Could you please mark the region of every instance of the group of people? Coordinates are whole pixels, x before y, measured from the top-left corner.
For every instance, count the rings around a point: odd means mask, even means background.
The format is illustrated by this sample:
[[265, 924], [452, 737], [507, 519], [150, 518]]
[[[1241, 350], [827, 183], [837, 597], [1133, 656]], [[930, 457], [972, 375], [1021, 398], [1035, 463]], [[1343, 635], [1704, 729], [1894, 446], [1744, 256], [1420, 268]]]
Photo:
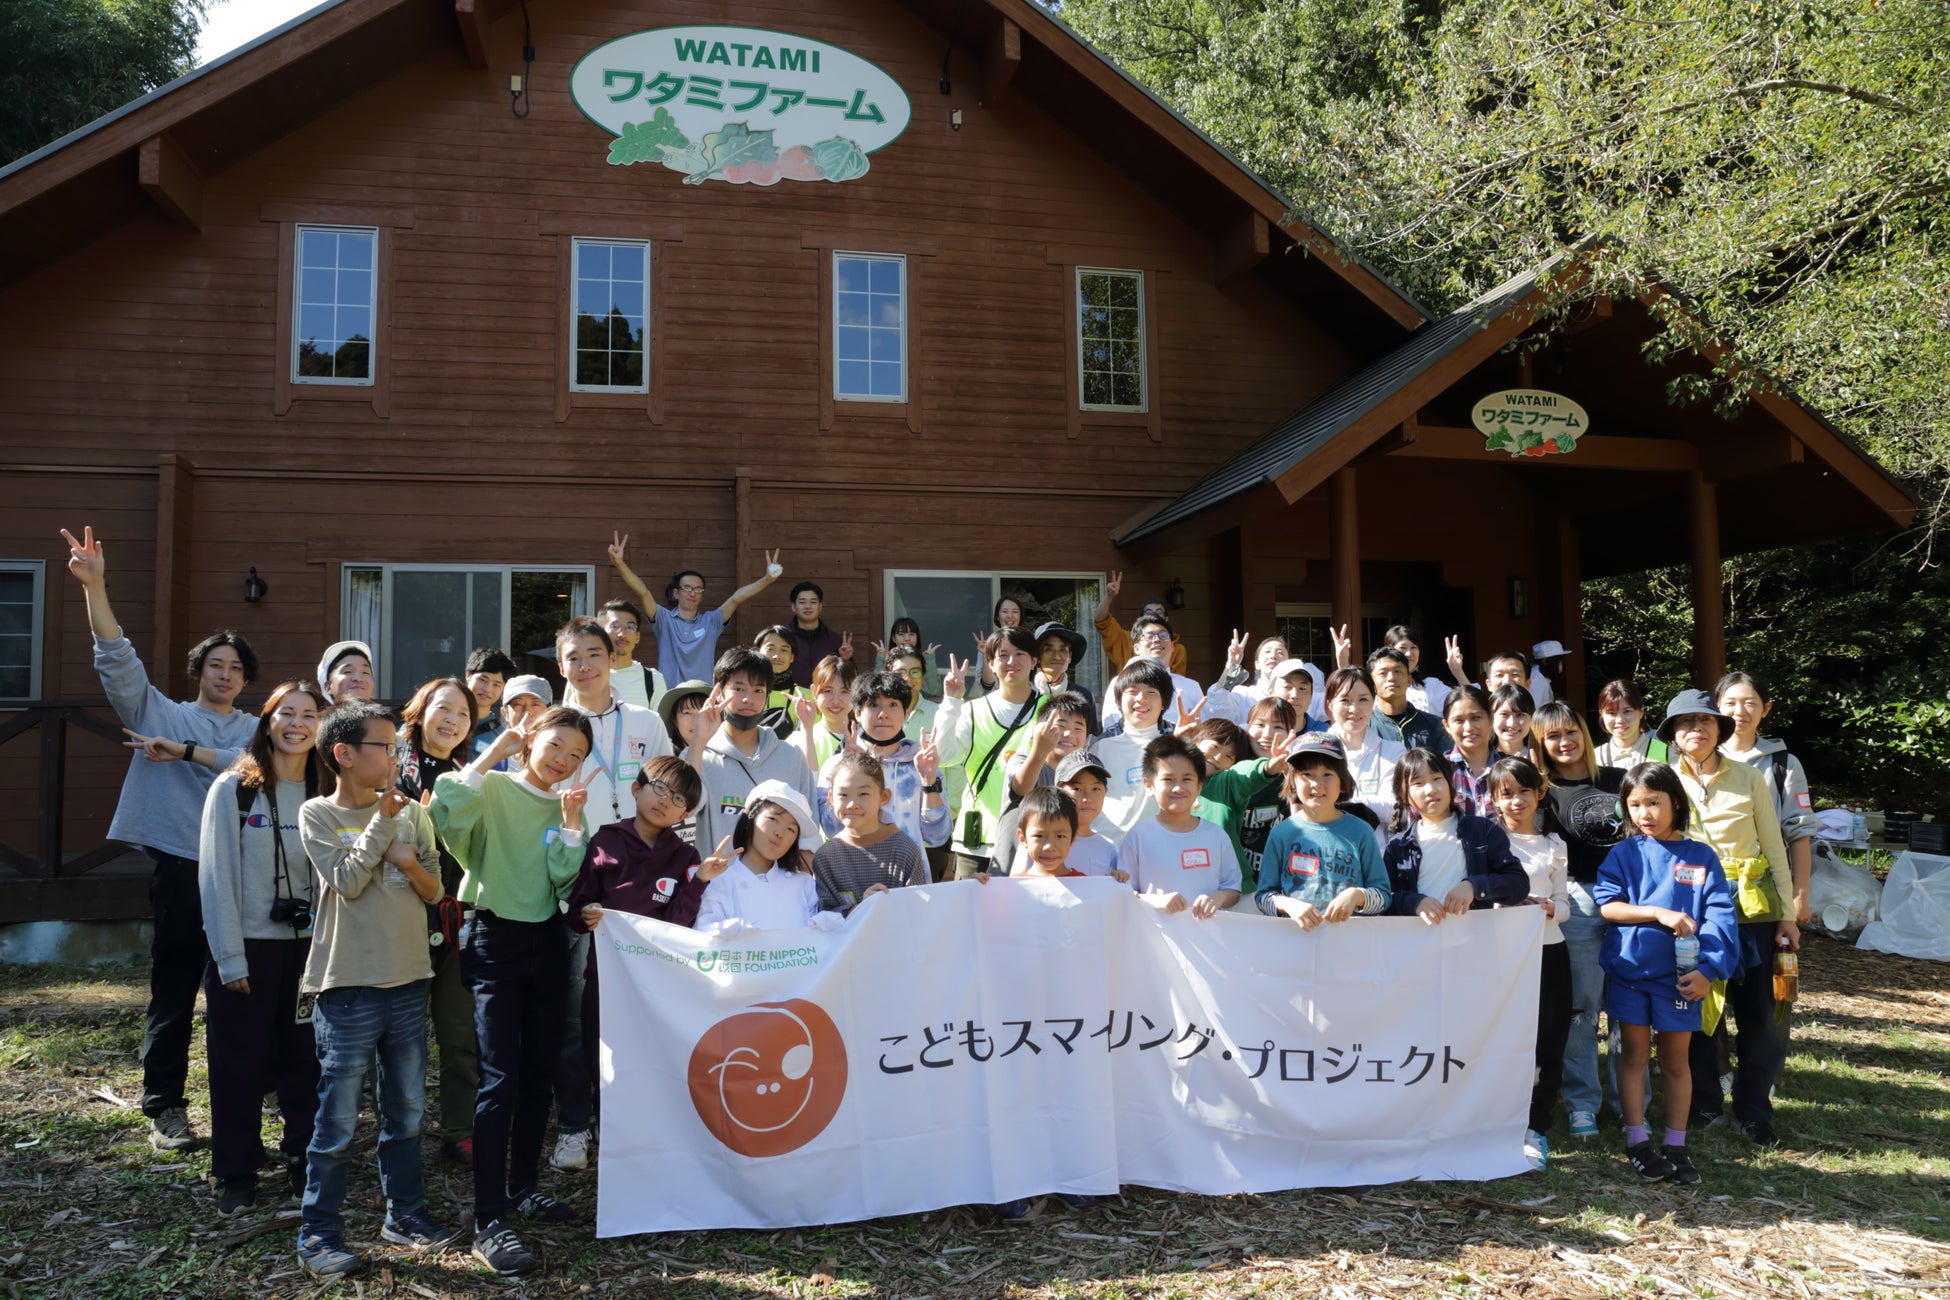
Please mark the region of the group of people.
[[[1684, 1133], [1725, 1111], [1719, 1021], [1734, 1023], [1732, 1117], [1756, 1143], [1774, 1142], [1770, 1094], [1785, 1051], [1768, 969], [1777, 950], [1798, 948], [1814, 821], [1800, 764], [1758, 733], [1767, 697], [1742, 673], [1675, 698], [1655, 733], [1632, 683], [1610, 682], [1598, 697], [1603, 747], [1568, 702], [1537, 703], [1525, 654], [1492, 655], [1472, 682], [1451, 637], [1452, 684], [1416, 677], [1420, 648], [1402, 627], [1358, 664], [1343, 629], [1326, 673], [1269, 637], [1245, 666], [1249, 637], [1235, 634], [1224, 674], [1206, 689], [1190, 678], [1161, 601], [1124, 628], [1106, 620], [1122, 579], [1114, 576], [1098, 624], [1105, 662], [1122, 666], [1099, 699], [1073, 679], [1090, 643], [1061, 622], [1026, 626], [1023, 602], [1005, 597], [973, 660], [938, 663], [913, 619], [900, 619], [870, 651], [824, 625], [817, 583], [790, 589], [791, 619], [719, 654], [726, 618], [783, 574], [775, 551], [764, 576], [708, 611], [702, 574], [678, 572], [655, 604], [614, 538], [611, 564], [635, 596], [563, 624], [553, 646], [563, 695], [495, 649], [474, 650], [460, 673], [421, 684], [398, 713], [378, 703], [372, 647], [346, 640], [327, 648], [312, 679], [281, 682], [254, 717], [235, 708], [258, 663], [242, 635], [219, 631], [190, 652], [195, 699], [177, 702], [149, 684], [107, 601], [103, 547], [88, 530], [69, 542], [104, 685], [137, 750], [110, 833], [154, 857], [156, 931], [142, 1103], [159, 1150], [190, 1145], [185, 1086], [195, 992], [206, 994], [212, 1173], [223, 1214], [255, 1205], [262, 1165], [261, 1097], [277, 1093], [285, 1181], [302, 1202], [298, 1257], [318, 1277], [355, 1270], [342, 1216], [354, 1128], [369, 1076], [377, 1106], [385, 1240], [429, 1248], [460, 1239], [428, 1211], [420, 1174], [430, 1018], [440, 1051], [441, 1155], [473, 1171], [472, 1252], [497, 1273], [538, 1267], [517, 1226], [579, 1218], [540, 1186], [552, 1111], [555, 1168], [586, 1167], [597, 1134], [597, 1005], [589, 935], [609, 908], [727, 936], [751, 929], [839, 926], [871, 894], [936, 881], [1113, 875], [1165, 913], [1251, 911], [1313, 928], [1386, 913], [1437, 925], [1472, 908], [1535, 904], [1546, 912], [1534, 1088], [1525, 1150], [1540, 1168], [1560, 1099], [1574, 1138], [1599, 1131], [1598, 1011], [1611, 1018], [1612, 1097], [1640, 1175], [1695, 1183]], [[1647, 1074], [1655, 1034], [1665, 1102], [1661, 1142], [1646, 1128]]]

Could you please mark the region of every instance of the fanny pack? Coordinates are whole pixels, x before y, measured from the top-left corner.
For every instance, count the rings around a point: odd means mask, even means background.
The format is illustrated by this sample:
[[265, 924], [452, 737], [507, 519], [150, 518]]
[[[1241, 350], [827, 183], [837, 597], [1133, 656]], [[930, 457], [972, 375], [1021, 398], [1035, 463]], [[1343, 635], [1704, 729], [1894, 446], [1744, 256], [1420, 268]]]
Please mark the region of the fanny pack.
[[1771, 872], [1768, 859], [1764, 855], [1746, 858], [1726, 857], [1721, 864], [1733, 892], [1739, 920], [1743, 923], [1782, 920], [1787, 914]]

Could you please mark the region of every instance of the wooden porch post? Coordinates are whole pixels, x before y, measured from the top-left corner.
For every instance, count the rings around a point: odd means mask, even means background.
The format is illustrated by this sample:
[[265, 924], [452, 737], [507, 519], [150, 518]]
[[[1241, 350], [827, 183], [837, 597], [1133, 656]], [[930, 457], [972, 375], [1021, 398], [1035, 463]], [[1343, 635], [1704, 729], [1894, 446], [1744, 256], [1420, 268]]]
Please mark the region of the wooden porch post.
[[1560, 518], [1557, 522], [1557, 545], [1560, 613], [1563, 643], [1571, 653], [1565, 662], [1565, 687], [1570, 703], [1583, 714], [1586, 706], [1581, 599], [1581, 563], [1580, 538], [1575, 524], [1570, 519]]
[[180, 684], [173, 676], [188, 648], [189, 569], [194, 503], [194, 466], [176, 453], [162, 453], [159, 459], [154, 582], [154, 640], [148, 663], [151, 678], [170, 698], [176, 698]]
[[[739, 465], [734, 472], [734, 512], [733, 525], [734, 547], [734, 589], [755, 580], [758, 572], [750, 557], [751, 527], [751, 468]], [[750, 621], [745, 612], [747, 606], [742, 606], [733, 616], [734, 625], [733, 634], [741, 644], [750, 641], [745, 629]]]
[[1717, 513], [1717, 488], [1697, 469], [1690, 475], [1690, 521], [1695, 685], [1707, 690], [1725, 672], [1726, 656], [1723, 593], [1721, 578], [1721, 549]]
[[1330, 481], [1330, 545], [1332, 616], [1335, 627], [1346, 625], [1359, 648], [1363, 640], [1360, 627], [1361, 594], [1359, 528], [1355, 469], [1350, 466], [1337, 470]]

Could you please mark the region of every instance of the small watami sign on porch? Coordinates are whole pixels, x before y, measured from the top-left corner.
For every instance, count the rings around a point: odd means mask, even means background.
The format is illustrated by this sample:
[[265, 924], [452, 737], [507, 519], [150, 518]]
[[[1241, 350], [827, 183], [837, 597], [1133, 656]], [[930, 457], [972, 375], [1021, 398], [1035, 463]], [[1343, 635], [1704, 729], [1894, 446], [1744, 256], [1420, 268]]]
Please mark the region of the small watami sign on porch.
[[1496, 391], [1477, 401], [1472, 410], [1473, 426], [1486, 437], [1487, 450], [1503, 450], [1513, 457], [1569, 453], [1588, 428], [1589, 418], [1582, 405], [1563, 395], [1545, 390], [1521, 388]]
[[844, 182], [867, 173], [870, 155], [899, 138], [911, 119], [911, 106], [902, 86], [878, 66], [844, 49], [792, 33], [740, 26], [679, 26], [640, 31], [602, 44], [580, 60], [570, 75], [570, 96], [586, 117], [615, 136], [607, 152], [610, 164], [661, 163], [694, 185], [710, 180], [769, 186], [781, 180]]

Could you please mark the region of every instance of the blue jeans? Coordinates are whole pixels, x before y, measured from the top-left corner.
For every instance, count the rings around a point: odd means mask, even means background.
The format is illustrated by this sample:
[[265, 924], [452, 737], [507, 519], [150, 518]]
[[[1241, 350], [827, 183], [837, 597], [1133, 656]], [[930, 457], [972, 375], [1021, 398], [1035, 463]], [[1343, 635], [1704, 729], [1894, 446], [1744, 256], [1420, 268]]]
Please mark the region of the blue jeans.
[[329, 989], [317, 998], [313, 1026], [320, 1066], [318, 1114], [307, 1156], [307, 1182], [299, 1235], [342, 1239], [348, 1157], [354, 1138], [366, 1073], [376, 1054], [379, 1119], [378, 1164], [390, 1220], [424, 1209], [421, 1146], [427, 1060], [426, 1028], [428, 981], [420, 980], [389, 988], [354, 986]]
[[1603, 1091], [1598, 1069], [1598, 1020], [1603, 1004], [1604, 974], [1600, 962], [1601, 940], [1607, 924], [1599, 914], [1588, 885], [1573, 879], [1568, 882], [1570, 909], [1560, 926], [1569, 952], [1571, 972], [1572, 1016], [1563, 1059], [1562, 1097], [1567, 1112], [1588, 1111], [1595, 1115], [1601, 1107]]

